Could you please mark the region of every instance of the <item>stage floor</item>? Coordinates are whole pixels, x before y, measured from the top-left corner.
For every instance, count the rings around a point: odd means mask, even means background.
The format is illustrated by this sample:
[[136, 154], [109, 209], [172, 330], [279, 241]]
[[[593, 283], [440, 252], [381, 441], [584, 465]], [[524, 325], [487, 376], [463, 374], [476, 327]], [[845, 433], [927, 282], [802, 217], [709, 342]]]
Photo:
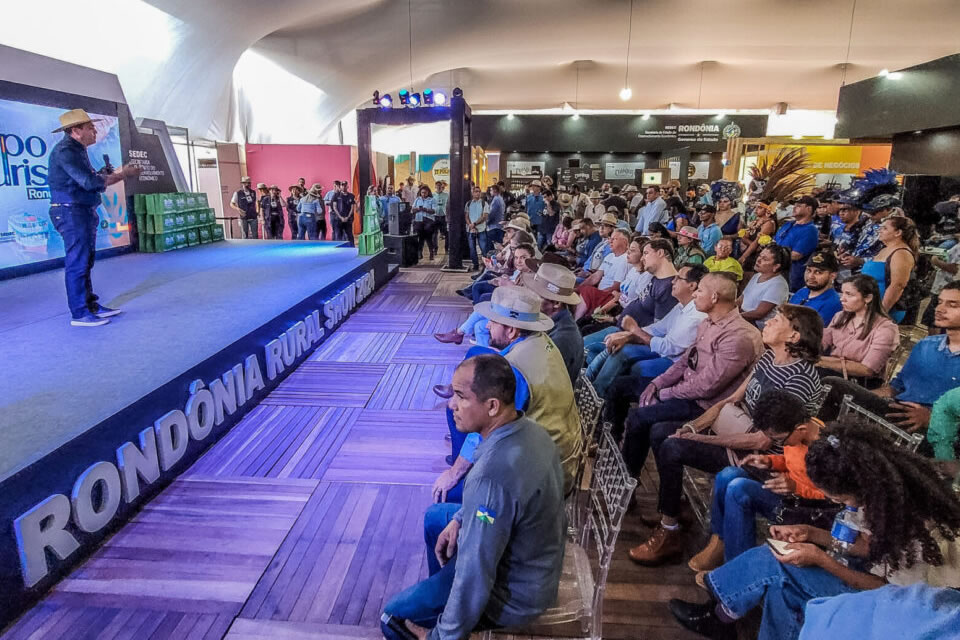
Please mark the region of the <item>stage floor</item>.
[[[94, 287], [104, 305], [122, 308], [125, 312], [103, 328], [70, 327], [62, 269], [0, 282], [0, 398], [0, 481], [26, 466], [193, 366], [364, 263], [355, 249], [328, 242], [229, 241], [163, 254], [129, 254], [98, 261], [92, 273]], [[175, 349], [169, 339], [175, 334]]]

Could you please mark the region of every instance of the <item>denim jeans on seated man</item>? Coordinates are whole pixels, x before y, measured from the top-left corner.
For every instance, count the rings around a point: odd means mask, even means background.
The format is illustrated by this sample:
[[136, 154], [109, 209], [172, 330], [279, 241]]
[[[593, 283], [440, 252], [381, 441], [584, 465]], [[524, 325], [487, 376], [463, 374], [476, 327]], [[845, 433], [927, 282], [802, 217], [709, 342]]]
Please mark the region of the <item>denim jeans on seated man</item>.
[[782, 497], [762, 487], [762, 483], [750, 476], [743, 468], [728, 466], [717, 474], [714, 481], [714, 490], [711, 511], [711, 532], [717, 535], [723, 540], [725, 561], [730, 561], [756, 545], [756, 516], [759, 514], [771, 520], [775, 517], [782, 503]]
[[775, 558], [771, 549], [764, 545], [753, 548], [708, 574], [705, 579], [708, 589], [731, 617], [740, 618], [762, 603], [763, 615], [757, 640], [785, 640], [798, 638], [803, 622], [805, 605], [814, 598], [828, 597], [859, 591], [820, 567], [796, 567], [782, 563]]
[[615, 378], [629, 369], [630, 373], [643, 377], [655, 378], [669, 368], [673, 363], [671, 359], [661, 357], [648, 346], [640, 344], [627, 344], [612, 355], [605, 347], [592, 359], [586, 369], [586, 375], [591, 381], [598, 394], [603, 395]]
[[[462, 507], [458, 504], [434, 504], [427, 508], [424, 518], [424, 536], [429, 574], [429, 578], [409, 587], [391, 598], [384, 608], [384, 613], [399, 619], [408, 620], [419, 626], [429, 629], [434, 628], [448, 601], [455, 576], [456, 555], [441, 568], [434, 551], [440, 534], [452, 519], [455, 513]], [[385, 624], [381, 622], [381, 630], [387, 640], [404, 640]], [[477, 630], [489, 629], [493, 626], [483, 618]]]

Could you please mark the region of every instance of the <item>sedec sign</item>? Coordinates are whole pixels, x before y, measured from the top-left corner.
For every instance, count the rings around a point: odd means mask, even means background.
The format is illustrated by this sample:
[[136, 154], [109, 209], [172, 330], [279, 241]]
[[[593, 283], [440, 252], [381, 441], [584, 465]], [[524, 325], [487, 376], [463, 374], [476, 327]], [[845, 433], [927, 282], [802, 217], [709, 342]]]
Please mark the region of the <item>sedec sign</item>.
[[196, 380], [189, 384], [189, 395], [183, 409], [172, 409], [138, 434], [138, 443], [124, 442], [116, 450], [115, 460], [94, 462], [76, 478], [69, 496], [61, 493], [50, 495], [15, 519], [14, 528], [24, 585], [33, 588], [54, 569], [48, 563], [48, 552], [61, 561], [67, 559], [82, 546], [72, 530], [90, 534], [100, 531], [112, 522], [122, 503], [133, 504], [144, 490], [181, 461], [191, 440], [201, 442], [210, 436], [214, 428], [240, 409], [268, 384], [282, 375], [305, 353], [317, 344], [375, 289], [375, 273], [371, 269], [326, 302], [265, 345], [263, 368], [257, 354], [251, 354], [211, 381]]

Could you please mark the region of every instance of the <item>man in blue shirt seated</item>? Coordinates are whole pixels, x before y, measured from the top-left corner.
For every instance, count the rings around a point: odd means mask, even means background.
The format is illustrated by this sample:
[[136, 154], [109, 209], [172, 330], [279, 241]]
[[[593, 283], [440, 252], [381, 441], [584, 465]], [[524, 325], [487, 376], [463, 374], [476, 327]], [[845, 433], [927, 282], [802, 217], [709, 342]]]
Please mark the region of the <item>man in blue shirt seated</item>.
[[576, 263], [577, 268], [586, 268], [595, 248], [601, 243], [603, 239], [596, 227], [594, 221], [589, 218], [584, 218], [574, 222], [573, 228], [580, 230], [580, 237], [584, 239], [583, 243], [579, 245]]
[[935, 325], [944, 330], [945, 334], [929, 336], [914, 346], [900, 372], [886, 385], [872, 392], [853, 382], [840, 377], [824, 377], [822, 383], [832, 386], [820, 412], [821, 419], [827, 421], [836, 419], [844, 395], [850, 394], [858, 405], [895, 423], [907, 431], [914, 432], [925, 430], [929, 423], [932, 405], [946, 392], [960, 386], [960, 281], [953, 281], [945, 286], [940, 295], [935, 314]]
[[829, 325], [835, 314], [839, 312], [842, 308], [839, 295], [833, 286], [839, 266], [837, 258], [830, 250], [818, 250], [808, 259], [804, 275], [805, 286], [792, 295], [789, 301], [792, 304], [810, 307], [818, 312], [822, 319], [825, 327]]
[[814, 214], [820, 205], [816, 198], [808, 195], [802, 197], [795, 203], [793, 220], [782, 225], [776, 233], [773, 241], [778, 245], [788, 247], [791, 251], [792, 263], [788, 280], [790, 291], [797, 291], [803, 286], [805, 265], [806, 261], [817, 247], [819, 240], [818, 230], [813, 221]]
[[454, 372], [451, 406], [458, 430], [478, 434], [483, 438], [475, 454], [476, 462], [466, 480], [462, 504], [432, 504], [427, 510], [424, 521], [429, 577], [390, 598], [381, 617], [381, 630], [388, 640], [405, 640], [409, 638], [466, 639], [472, 631], [528, 624], [556, 602], [566, 539], [563, 494], [564, 479], [557, 448], [543, 427], [522, 415], [514, 406], [515, 378], [509, 362], [498, 354], [484, 354], [463, 361]]
[[52, 132], [64, 132], [64, 138], [54, 146], [49, 157], [48, 181], [51, 197], [49, 216], [54, 227], [63, 239], [65, 254], [64, 272], [68, 303], [72, 317], [71, 326], [99, 326], [109, 323], [109, 317], [119, 314], [120, 310], [107, 308], [100, 304], [92, 289], [91, 272], [95, 257], [97, 234], [100, 222], [97, 210], [101, 200], [101, 194], [109, 186], [140, 173], [140, 169], [129, 165], [108, 173], [106, 168], [98, 172], [93, 169], [86, 148], [98, 142], [95, 121], [82, 109], [76, 109], [59, 116], [61, 126]]

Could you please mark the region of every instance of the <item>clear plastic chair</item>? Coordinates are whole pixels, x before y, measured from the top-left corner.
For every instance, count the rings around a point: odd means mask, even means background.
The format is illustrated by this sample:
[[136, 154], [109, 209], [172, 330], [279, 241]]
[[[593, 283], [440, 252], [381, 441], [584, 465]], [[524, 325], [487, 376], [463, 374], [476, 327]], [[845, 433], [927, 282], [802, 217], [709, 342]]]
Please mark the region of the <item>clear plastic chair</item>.
[[573, 491], [567, 501], [566, 510], [571, 539], [577, 539], [582, 525], [583, 495], [581, 489], [589, 458], [594, 445], [594, 438], [598, 428], [603, 410], [604, 402], [599, 396], [592, 384], [581, 371], [574, 388], [574, 394], [581, 425], [581, 447]]
[[897, 446], [901, 446], [913, 452], [917, 450], [924, 438], [922, 434], [906, 432], [882, 417], [855, 403], [852, 395], [846, 394], [843, 398], [838, 416], [838, 420], [850, 417], [855, 417], [881, 428], [894, 442]]

